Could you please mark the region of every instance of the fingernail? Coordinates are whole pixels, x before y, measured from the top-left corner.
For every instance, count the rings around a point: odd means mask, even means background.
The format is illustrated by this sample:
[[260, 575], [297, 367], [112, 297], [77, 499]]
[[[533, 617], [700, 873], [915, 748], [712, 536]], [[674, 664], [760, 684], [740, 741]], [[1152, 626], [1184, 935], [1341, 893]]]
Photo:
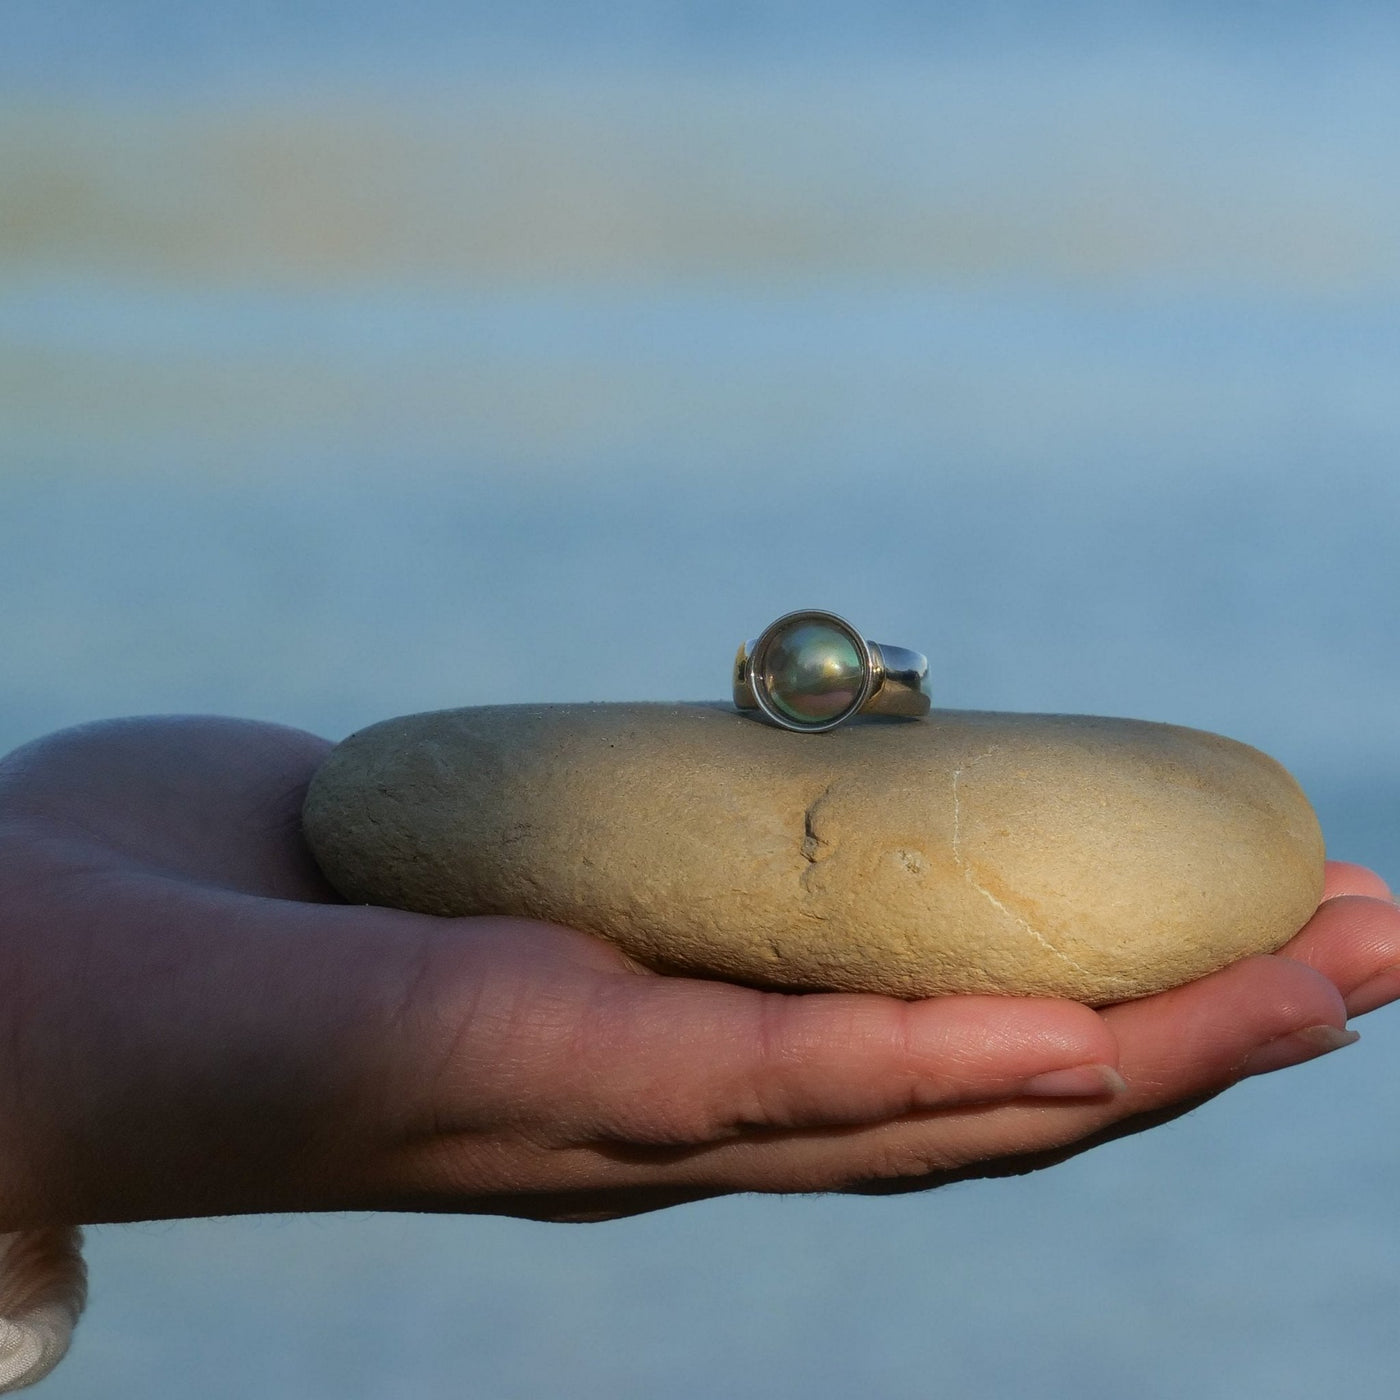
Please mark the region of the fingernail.
[[1121, 1093], [1127, 1088], [1126, 1083], [1116, 1069], [1106, 1064], [1089, 1064], [1043, 1073], [1025, 1082], [1018, 1091], [1021, 1096], [1050, 1098], [1095, 1097]]
[[1249, 1055], [1241, 1067], [1241, 1078], [1270, 1072], [1299, 1064], [1355, 1043], [1361, 1037], [1354, 1031], [1324, 1024], [1308, 1027], [1282, 1036], [1258, 1048]]

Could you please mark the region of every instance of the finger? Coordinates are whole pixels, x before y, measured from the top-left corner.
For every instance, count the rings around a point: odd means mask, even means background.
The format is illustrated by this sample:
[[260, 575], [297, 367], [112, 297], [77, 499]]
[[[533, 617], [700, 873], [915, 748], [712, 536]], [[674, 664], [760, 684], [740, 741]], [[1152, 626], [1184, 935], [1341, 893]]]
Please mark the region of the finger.
[[1240, 1076], [1254, 1053], [1293, 1035], [1320, 1027], [1345, 1030], [1346, 1008], [1339, 990], [1326, 975], [1293, 959], [1275, 955], [1248, 958], [1205, 979], [1155, 996], [1106, 1010], [1105, 1017], [1123, 1044], [1123, 1071], [1130, 1087], [1123, 1106], [1127, 1112], [1153, 1111], [1180, 1099], [1216, 1092]]
[[1342, 1027], [1346, 1013], [1337, 989], [1322, 975], [1285, 957], [1255, 957], [1182, 988], [1103, 1012], [1120, 1045], [1120, 1069], [1127, 1083], [1126, 1092], [1111, 1099], [1015, 1102], [912, 1114], [904, 1119], [854, 1128], [772, 1135], [765, 1139], [721, 1143], [678, 1164], [683, 1180], [729, 1190], [832, 1190], [874, 1180], [930, 1184], [968, 1174], [968, 1164], [1066, 1148], [1138, 1115], [1160, 1114], [1182, 1103], [1214, 1095], [1241, 1077], [1252, 1053], [1293, 1033], [1320, 1025]]
[[[1038, 1105], [1014, 1104], [985, 1111], [981, 1128], [995, 1125], [998, 1145], [1013, 1154], [1022, 1135], [1038, 1149], [1076, 1142], [1119, 1121], [1169, 1112], [1182, 1103], [1203, 1101], [1240, 1079], [1258, 1051], [1318, 1026], [1340, 1029], [1345, 1025], [1345, 1009], [1337, 989], [1321, 974], [1278, 955], [1248, 958], [1206, 978], [1157, 995], [1106, 1009], [1102, 1014], [1120, 1044], [1120, 1068], [1128, 1089], [1113, 1101]], [[1319, 1052], [1308, 1046], [1299, 1059]]]
[[1250, 958], [1208, 978], [1150, 998], [1109, 1009], [1105, 1014], [1121, 1040], [1128, 1090], [1080, 1134], [1060, 1132], [1049, 1146], [1040, 1144], [1030, 1153], [993, 1158], [989, 1170], [977, 1161], [948, 1179], [1015, 1174], [1048, 1166], [1097, 1145], [1166, 1123], [1200, 1106], [1243, 1077], [1302, 1062], [1354, 1041], [1355, 1035], [1344, 1031], [1335, 988], [1290, 966], [1288, 958], [1271, 956]]
[[1400, 997], [1400, 908], [1388, 899], [1346, 894], [1327, 899], [1309, 922], [1281, 951], [1284, 955], [1317, 970], [1333, 982], [1344, 995], [1349, 1016], [1361, 1015]]
[[1325, 869], [1323, 901], [1346, 895], [1363, 895], [1386, 900], [1394, 899], [1392, 893], [1386, 882], [1375, 872], [1359, 864], [1339, 861], [1327, 861]]
[[[556, 1115], [581, 1102], [590, 1106], [585, 1133], [627, 1143], [690, 1144], [723, 1140], [747, 1131], [837, 1126], [881, 1121], [926, 1108], [1031, 1094], [1104, 1093], [1116, 1087], [1117, 1046], [1100, 1016], [1079, 1004], [1045, 999], [950, 997], [909, 1003], [869, 994], [787, 995], [689, 979], [613, 977], [598, 987], [565, 1065], [559, 1065], [546, 1109]], [[1058, 1077], [1041, 1085], [1034, 1081], [1047, 1073]]]
[[[1124, 1045], [1122, 1069], [1130, 1081], [1130, 1092], [1113, 1104], [1113, 1118], [1085, 1136], [1058, 1146], [994, 1162], [989, 1169], [976, 1162], [955, 1177], [1015, 1174], [1048, 1166], [1080, 1151], [1171, 1120], [1207, 1101], [1240, 1075], [1228, 1073], [1223, 1081], [1207, 1067], [1204, 1083], [1198, 1076], [1196, 1092], [1189, 1092], [1189, 1080], [1177, 1074], [1164, 1077], [1162, 1064], [1141, 1062], [1140, 1052], [1161, 1037], [1143, 1035], [1162, 1013], [1175, 1022], [1182, 1000], [1199, 1001], [1199, 983], [1160, 996], [1114, 1008], [1105, 1013]], [[1388, 901], [1347, 896], [1323, 905], [1310, 923], [1276, 957], [1250, 960], [1255, 967], [1292, 959], [1314, 968], [1345, 994], [1348, 1016], [1374, 1005], [1400, 997], [1400, 911]], [[1238, 1068], [1250, 1074], [1262, 1073], [1305, 1061], [1347, 1043], [1335, 1014], [1309, 1027], [1299, 1027], [1249, 1048]], [[1179, 1099], [1142, 1091], [1145, 1083], [1153, 1079], [1184, 1094]], [[882, 1193], [917, 1188], [919, 1184], [882, 1184], [858, 1189]], [[1239, 991], [1242, 973], [1254, 974], [1249, 964], [1227, 971]], [[1330, 999], [1325, 995], [1299, 1004], [1324, 1012]], [[1217, 995], [1228, 979], [1219, 973], [1206, 982]], [[1215, 1032], [1189, 1037], [1200, 1043], [1219, 1042]], [[1247, 1040], [1278, 1026], [1265, 1020]], [[1223, 1005], [1207, 1012], [1213, 1018], [1225, 1010], [1232, 1018], [1236, 1013]], [[1223, 1064], [1227, 1070], [1237, 1047], [1225, 1050]], [[1219, 1050], [1214, 1056], [1217, 1072], [1222, 1064]], [[1181, 1021], [1184, 1040], [1188, 1023]], [[1209, 1011], [1203, 1002], [1197, 1014]]]

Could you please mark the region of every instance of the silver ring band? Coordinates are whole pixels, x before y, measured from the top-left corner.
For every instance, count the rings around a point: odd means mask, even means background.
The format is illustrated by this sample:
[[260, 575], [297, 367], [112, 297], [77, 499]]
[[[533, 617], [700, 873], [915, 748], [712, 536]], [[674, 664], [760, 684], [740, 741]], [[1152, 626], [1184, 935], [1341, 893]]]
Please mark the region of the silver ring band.
[[781, 616], [756, 639], [739, 646], [733, 673], [733, 700], [739, 710], [759, 710], [770, 722], [789, 730], [811, 733], [832, 729], [861, 713], [916, 718], [928, 715], [931, 704], [926, 656], [905, 648], [869, 641], [838, 615], [818, 610], [802, 610]]

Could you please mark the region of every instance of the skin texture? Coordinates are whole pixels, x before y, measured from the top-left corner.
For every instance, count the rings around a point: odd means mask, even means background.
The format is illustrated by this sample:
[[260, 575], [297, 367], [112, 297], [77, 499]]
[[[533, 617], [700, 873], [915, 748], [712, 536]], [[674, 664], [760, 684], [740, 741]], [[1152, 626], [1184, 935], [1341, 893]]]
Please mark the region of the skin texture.
[[[605, 1219], [733, 1191], [899, 1191], [1030, 1170], [1181, 1113], [1252, 1072], [1304, 1060], [1335, 1044], [1346, 1019], [1400, 997], [1400, 914], [1379, 876], [1353, 865], [1329, 864], [1325, 903], [1281, 955], [1257, 956], [1170, 992], [1098, 1011], [1067, 1001], [966, 996], [906, 1002], [865, 994], [784, 994], [644, 972], [602, 941], [553, 925], [503, 918], [451, 919], [341, 903], [307, 856], [298, 821], [307, 782], [330, 744], [303, 732], [234, 719], [162, 718], [107, 722], [50, 736], [0, 761], [0, 1109], [0, 1228], [250, 1212], [371, 1208], [511, 1214], [546, 1219]], [[1028, 1096], [1035, 1075], [1087, 1066], [1087, 1083], [1049, 1081], [1059, 1096]]]

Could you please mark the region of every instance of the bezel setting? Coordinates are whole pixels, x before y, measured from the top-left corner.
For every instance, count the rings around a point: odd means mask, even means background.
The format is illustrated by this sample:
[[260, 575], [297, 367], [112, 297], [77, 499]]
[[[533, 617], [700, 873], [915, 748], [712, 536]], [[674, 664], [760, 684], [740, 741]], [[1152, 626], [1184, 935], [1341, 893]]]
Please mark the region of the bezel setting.
[[[821, 610], [803, 609], [786, 614], [771, 623], [748, 649], [747, 678], [757, 707], [770, 722], [793, 732], [816, 733], [831, 730], [844, 723], [860, 711], [878, 687], [880, 676], [880, 659], [870, 643], [847, 621], [835, 614]], [[781, 634], [804, 622], [815, 623], [839, 632], [851, 642], [862, 669], [862, 683], [852, 703], [835, 716], [818, 722], [803, 722], [784, 712], [771, 697], [766, 679], [768, 651]]]

